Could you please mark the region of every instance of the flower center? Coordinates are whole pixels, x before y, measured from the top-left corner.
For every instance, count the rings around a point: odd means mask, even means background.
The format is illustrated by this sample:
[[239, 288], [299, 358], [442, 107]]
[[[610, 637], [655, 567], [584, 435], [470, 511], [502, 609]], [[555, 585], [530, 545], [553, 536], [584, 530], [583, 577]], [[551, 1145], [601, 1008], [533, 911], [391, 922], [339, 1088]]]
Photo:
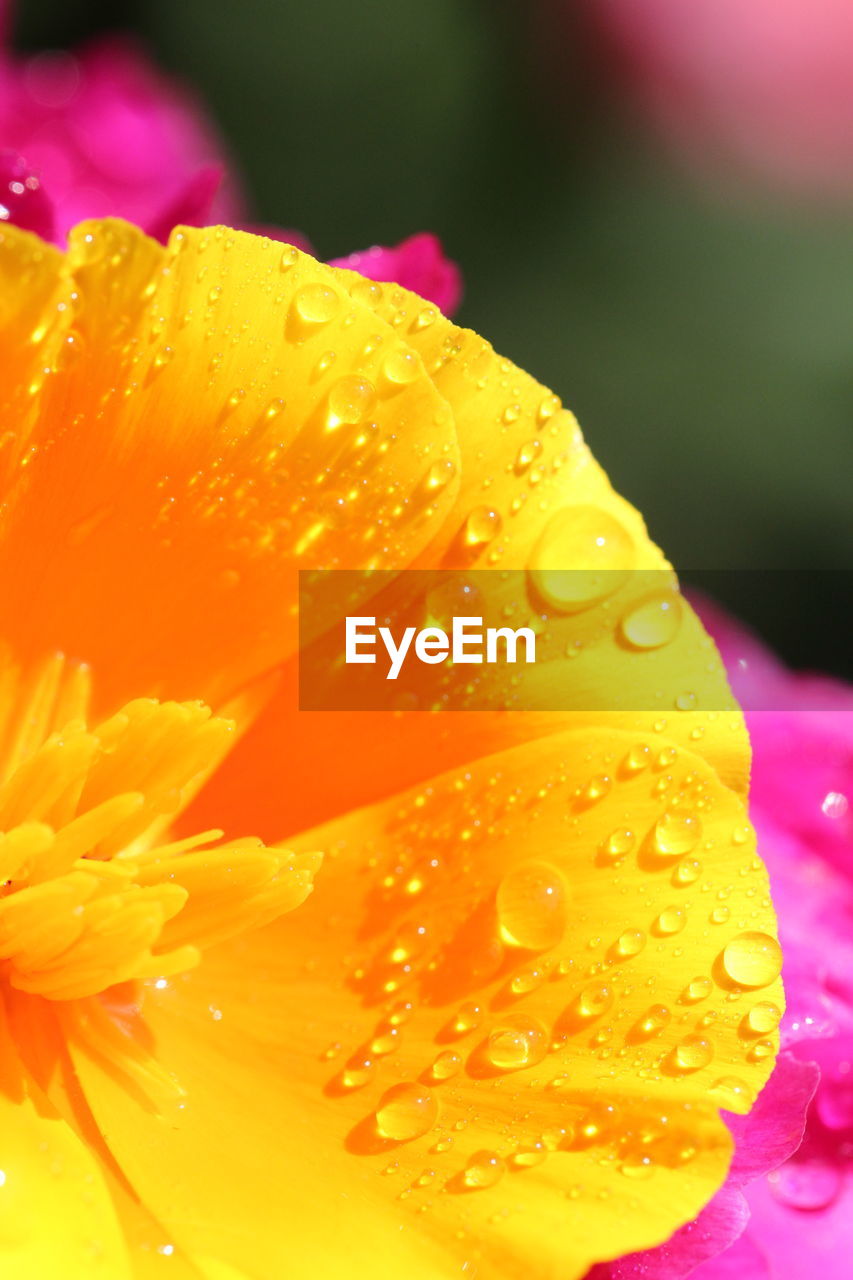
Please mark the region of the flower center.
[[135, 700], [95, 728], [88, 727], [89, 672], [56, 656], [48, 660], [20, 693], [14, 670], [0, 667], [0, 971], [12, 988], [54, 1000], [72, 1000], [97, 994], [118, 983], [172, 975], [198, 963], [203, 948], [266, 923], [299, 905], [309, 895], [320, 856], [269, 847], [253, 837], [216, 845], [223, 832], [207, 831], [180, 841], [169, 841], [166, 828], [225, 754], [236, 737], [234, 722], [215, 716], [202, 704]]

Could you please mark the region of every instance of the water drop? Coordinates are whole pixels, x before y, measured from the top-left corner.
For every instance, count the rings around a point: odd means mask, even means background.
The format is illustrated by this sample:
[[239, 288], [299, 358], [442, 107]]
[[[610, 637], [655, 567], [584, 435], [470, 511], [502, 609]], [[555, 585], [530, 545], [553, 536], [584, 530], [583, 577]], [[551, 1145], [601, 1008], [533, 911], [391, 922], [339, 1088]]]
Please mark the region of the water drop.
[[544, 1162], [548, 1154], [548, 1150], [543, 1141], [537, 1141], [531, 1145], [523, 1146], [514, 1153], [511, 1161], [514, 1167], [522, 1169], [536, 1167]]
[[681, 622], [682, 608], [679, 596], [675, 594], [657, 594], [632, 608], [623, 618], [621, 624], [622, 635], [634, 648], [647, 649], [661, 647], [671, 642], [677, 633]]
[[463, 1179], [466, 1185], [473, 1189], [485, 1189], [496, 1185], [505, 1172], [505, 1163], [494, 1151], [480, 1150], [471, 1157], [464, 1172]]
[[634, 773], [639, 772], [649, 766], [651, 762], [651, 749], [645, 744], [636, 744], [628, 752], [623, 763], [626, 771], [630, 773]]
[[657, 1034], [667, 1026], [671, 1019], [671, 1012], [665, 1005], [657, 1004], [649, 1008], [638, 1023], [638, 1029], [642, 1036], [648, 1038]]
[[386, 380], [395, 386], [399, 387], [409, 384], [417, 377], [419, 369], [419, 363], [417, 355], [412, 351], [404, 349], [399, 349], [388, 352], [384, 359], [382, 366], [382, 372]]
[[686, 913], [682, 907], [668, 907], [659, 914], [655, 922], [655, 931], [662, 935], [669, 936], [678, 933], [686, 926]]
[[327, 286], [318, 284], [311, 284], [302, 287], [295, 295], [292, 305], [298, 319], [307, 325], [320, 326], [327, 324], [335, 317], [340, 307], [340, 297], [335, 291]]
[[381, 1099], [376, 1112], [376, 1126], [381, 1137], [396, 1141], [408, 1141], [422, 1136], [432, 1129], [438, 1117], [438, 1104], [433, 1094], [421, 1085], [402, 1083], [389, 1088]]
[[834, 1201], [841, 1190], [842, 1180], [841, 1166], [825, 1159], [813, 1159], [789, 1160], [769, 1176], [768, 1181], [775, 1197], [784, 1204], [800, 1210], [809, 1211], [824, 1209]]
[[630, 534], [614, 517], [594, 506], [579, 505], [565, 508], [552, 516], [534, 547], [530, 559], [530, 578], [541, 597], [563, 613], [587, 609], [615, 592], [626, 579], [634, 561], [634, 543]]
[[748, 1053], [749, 1060], [756, 1062], [761, 1062], [772, 1056], [775, 1050], [774, 1043], [768, 1039], [763, 1039], [755, 1042], [751, 1047]]
[[469, 1002], [462, 1005], [457, 1012], [454, 1020], [453, 1027], [457, 1034], [466, 1034], [478, 1027], [482, 1018], [482, 1011], [479, 1005]]
[[502, 518], [496, 510], [485, 506], [480, 506], [471, 511], [466, 520], [464, 527], [464, 540], [467, 546], [472, 547], [480, 546], [488, 543], [498, 536], [502, 527]]
[[780, 974], [782, 966], [782, 951], [776, 939], [763, 932], [746, 932], [735, 938], [726, 945], [723, 952], [723, 965], [728, 976], [740, 986], [754, 988], [766, 987]]
[[617, 941], [616, 948], [620, 956], [627, 957], [633, 957], [640, 953], [646, 945], [646, 934], [640, 929], [631, 929], [623, 932]]
[[702, 864], [696, 858], [686, 858], [673, 870], [672, 879], [673, 884], [680, 886], [687, 886], [695, 883], [701, 874], [702, 870]]
[[433, 1063], [431, 1071], [434, 1078], [438, 1080], [448, 1080], [458, 1074], [462, 1067], [462, 1056], [451, 1050], [446, 1050], [439, 1053]]
[[674, 1052], [675, 1064], [680, 1071], [690, 1072], [702, 1069], [712, 1061], [714, 1054], [713, 1044], [707, 1038], [699, 1035], [690, 1035], [678, 1044]]
[[703, 976], [693, 978], [684, 990], [683, 997], [688, 1003], [695, 1003], [707, 998], [711, 993], [713, 989], [713, 984], [710, 978]]
[[781, 1019], [781, 1011], [778, 1006], [770, 1002], [760, 1002], [753, 1007], [747, 1016], [747, 1023], [750, 1030], [758, 1034], [766, 1034], [776, 1029]]
[[672, 811], [663, 814], [655, 824], [654, 833], [655, 845], [659, 853], [665, 856], [679, 856], [691, 852], [698, 842], [702, 833], [702, 822], [696, 815]]
[[522, 444], [516, 457], [514, 469], [517, 475], [523, 475], [542, 453], [542, 443], [535, 439]]
[[608, 984], [600, 982], [594, 982], [585, 987], [578, 997], [576, 1004], [577, 1013], [583, 1018], [588, 1019], [599, 1017], [612, 1006], [614, 999], [614, 993]]
[[544, 1059], [548, 1048], [548, 1034], [543, 1024], [536, 1019], [519, 1015], [509, 1017], [492, 1030], [488, 1038], [486, 1053], [490, 1062], [500, 1070], [516, 1070], [537, 1064]]
[[510, 988], [513, 994], [520, 995], [527, 994], [542, 985], [547, 975], [545, 970], [540, 968], [529, 968], [521, 971], [512, 978]]
[[715, 1081], [709, 1090], [723, 1109], [745, 1112], [752, 1106], [755, 1098], [755, 1093], [744, 1081], [737, 1077], [731, 1076], [724, 1076]]
[[515, 867], [504, 876], [498, 888], [496, 898], [497, 919], [501, 938], [508, 945], [538, 951], [544, 950], [557, 944], [563, 936], [568, 911], [568, 890], [562, 874], [553, 865], [543, 862], [528, 862]]
[[327, 426], [331, 430], [341, 424], [353, 425], [364, 421], [368, 416], [375, 402], [376, 397], [374, 385], [365, 378], [354, 375], [348, 375], [337, 380], [329, 390]]
[[449, 459], [442, 459], [435, 462], [428, 468], [424, 480], [424, 487], [429, 491], [434, 492], [444, 488], [454, 477], [456, 473], [455, 464]]
[[616, 859], [626, 856], [634, 848], [636, 841], [634, 832], [626, 828], [621, 828], [612, 832], [605, 844], [605, 851], [609, 857]]

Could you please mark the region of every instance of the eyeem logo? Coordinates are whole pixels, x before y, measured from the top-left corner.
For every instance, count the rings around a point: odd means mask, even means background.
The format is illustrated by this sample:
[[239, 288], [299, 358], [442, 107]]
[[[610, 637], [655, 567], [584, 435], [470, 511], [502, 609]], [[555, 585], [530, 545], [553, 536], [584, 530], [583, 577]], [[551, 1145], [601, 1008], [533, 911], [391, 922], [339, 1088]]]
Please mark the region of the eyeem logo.
[[377, 629], [375, 616], [347, 616], [345, 622], [345, 664], [377, 664], [377, 649], [381, 642], [388, 659], [387, 680], [396, 680], [412, 651], [414, 659], [422, 664], [435, 665], [450, 660], [453, 665], [507, 662], [514, 665], [518, 660], [519, 647], [523, 645], [524, 663], [531, 664], [536, 662], [536, 637], [532, 628], [484, 627], [482, 617], [464, 616], [454, 617], [450, 634], [441, 627], [430, 626], [419, 629], [410, 625], [402, 631], [398, 641], [390, 627], [381, 626]]

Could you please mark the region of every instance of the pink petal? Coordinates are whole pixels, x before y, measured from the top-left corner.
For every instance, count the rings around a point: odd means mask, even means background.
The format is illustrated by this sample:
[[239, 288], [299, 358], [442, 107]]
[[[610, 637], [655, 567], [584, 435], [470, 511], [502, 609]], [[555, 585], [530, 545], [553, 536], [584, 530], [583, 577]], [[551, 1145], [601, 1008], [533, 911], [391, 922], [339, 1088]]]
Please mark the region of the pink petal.
[[820, 1073], [815, 1063], [799, 1061], [788, 1053], [781, 1053], [769, 1081], [747, 1115], [726, 1114], [726, 1121], [736, 1143], [727, 1185], [742, 1187], [779, 1166], [797, 1150], [803, 1139], [807, 1111], [818, 1085]]
[[45, 239], [52, 239], [54, 223], [54, 211], [52, 203], [43, 188], [39, 177], [20, 155], [13, 151], [0, 151], [0, 222], [5, 221], [35, 233]]
[[721, 1254], [703, 1263], [690, 1273], [691, 1280], [771, 1280], [771, 1270], [766, 1256], [752, 1237], [748, 1230]]
[[430, 233], [420, 233], [410, 237], [394, 247], [374, 247], [332, 261], [332, 265], [345, 267], [377, 281], [393, 281], [433, 303], [445, 314], [452, 314], [461, 300], [462, 286], [461, 273], [456, 263], [445, 257], [440, 240]]
[[163, 243], [167, 242], [170, 232], [176, 225], [195, 226], [207, 225], [214, 199], [223, 177], [223, 168], [215, 166], [204, 166], [189, 179], [177, 198], [171, 201], [146, 227], [147, 234]]

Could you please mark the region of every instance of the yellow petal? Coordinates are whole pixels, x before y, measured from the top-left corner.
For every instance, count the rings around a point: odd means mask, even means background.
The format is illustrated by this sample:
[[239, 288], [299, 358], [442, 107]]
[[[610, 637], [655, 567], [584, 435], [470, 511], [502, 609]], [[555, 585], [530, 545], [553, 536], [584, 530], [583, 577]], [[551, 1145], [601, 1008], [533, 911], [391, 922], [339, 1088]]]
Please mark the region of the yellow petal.
[[80, 1041], [73, 1051], [89, 1102], [131, 1184], [185, 1249], [241, 1266], [249, 1238], [257, 1274], [301, 1273], [439, 1276], [474, 1267], [483, 1279], [538, 1273], [580, 1278], [592, 1262], [656, 1244], [697, 1213], [725, 1177], [731, 1143], [717, 1108], [747, 1105], [770, 1071], [775, 1041], [757, 1041], [744, 1021], [755, 999], [781, 1001], [772, 907], [740, 801], [701, 758], [659, 735], [587, 730], [553, 735], [433, 780], [422, 789], [340, 819], [306, 837], [305, 847], [326, 846], [330, 860], [311, 900], [281, 925], [208, 953], [204, 967], [145, 998], [143, 1020], [186, 1091], [186, 1104], [138, 1142], [134, 1109], [101, 1061]]
[[0, 1250], [4, 1275], [17, 1280], [39, 1280], [60, 1275], [68, 1280], [90, 1280], [93, 1275], [109, 1276], [111, 1280], [133, 1280], [135, 1274], [103, 1172], [95, 1153], [53, 1108], [35, 1084], [27, 1078], [5, 1024], [5, 1013], [0, 1012], [3, 1089], [0, 1093], [0, 1130], [3, 1139], [0, 1154]]

